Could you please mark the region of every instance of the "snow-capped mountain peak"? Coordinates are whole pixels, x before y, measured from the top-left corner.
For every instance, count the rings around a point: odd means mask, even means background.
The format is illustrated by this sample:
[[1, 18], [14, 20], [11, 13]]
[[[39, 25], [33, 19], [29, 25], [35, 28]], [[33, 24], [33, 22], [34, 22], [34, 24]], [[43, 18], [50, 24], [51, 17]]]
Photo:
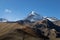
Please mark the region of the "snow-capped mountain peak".
[[33, 12], [30, 12], [26, 19], [27, 20], [33, 21], [37, 21], [42, 19], [42, 16], [41, 16], [37, 13], [35, 11], [31, 11]]
[[0, 22], [7, 22], [9, 20], [2, 18], [0, 18]]
[[34, 11], [33, 11], [29, 13], [30, 17], [31, 15], [35, 16], [39, 16], [39, 14], [38, 14]]
[[53, 22], [58, 20], [58, 19], [54, 17], [49, 17], [45, 16], [42, 18], [47, 19]]
[[31, 15], [35, 15], [35, 11], [33, 11], [29, 14]]

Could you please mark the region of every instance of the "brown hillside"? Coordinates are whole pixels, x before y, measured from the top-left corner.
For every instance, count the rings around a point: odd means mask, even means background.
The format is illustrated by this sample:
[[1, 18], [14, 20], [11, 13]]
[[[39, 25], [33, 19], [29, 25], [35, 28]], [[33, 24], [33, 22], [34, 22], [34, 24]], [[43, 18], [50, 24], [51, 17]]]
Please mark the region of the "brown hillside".
[[[44, 40], [44, 39], [47, 40], [49, 38], [51, 39], [51, 36], [50, 35], [52, 35], [52, 39], [54, 36], [52, 34], [50, 34], [50, 31], [51, 29], [49, 30], [49, 28], [47, 28], [47, 25], [45, 20], [37, 21], [38, 22], [32, 23], [32, 24], [27, 24], [25, 23], [24, 25], [20, 24], [16, 22], [15, 23], [8, 23], [8, 22], [0, 22], [0, 40]], [[36, 29], [36, 27], [39, 27], [37, 25], [42, 26], [42, 27]], [[54, 22], [57, 25], [58, 24], [59, 25], [59, 22]], [[53, 31], [53, 33], [57, 34]], [[39, 30], [39, 32], [37, 32]], [[59, 39], [58, 37], [57, 39]], [[55, 40], [55, 37], [54, 40]], [[41, 32], [40, 32], [41, 31]], [[52, 32], [52, 31], [51, 31]], [[48, 34], [49, 34], [49, 35]]]

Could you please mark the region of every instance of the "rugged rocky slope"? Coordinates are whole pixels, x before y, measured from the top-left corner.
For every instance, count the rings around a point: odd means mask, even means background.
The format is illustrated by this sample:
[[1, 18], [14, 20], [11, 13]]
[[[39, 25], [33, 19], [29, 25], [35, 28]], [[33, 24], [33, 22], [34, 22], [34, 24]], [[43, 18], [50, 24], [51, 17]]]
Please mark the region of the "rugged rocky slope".
[[32, 13], [28, 15], [28, 17], [23, 20], [21, 20], [14, 22], [6, 21], [8, 22], [0, 22], [0, 40], [60, 40], [60, 37], [59, 39], [60, 35], [60, 20], [52, 21], [51, 18], [46, 19], [48, 18], [44, 18], [40, 16], [34, 12], [32, 12]]
[[[15, 22], [16, 23], [2, 22], [0, 23], [0, 38], [1, 40], [44, 40], [44, 39], [46, 40], [49, 39], [51, 36], [50, 36], [50, 30], [53, 29], [57, 30], [56, 32], [58, 32], [58, 30], [56, 28], [60, 28], [59, 26], [57, 26], [54, 24], [51, 21], [48, 20], [41, 20], [31, 24], [23, 23], [22, 25], [21, 23]], [[55, 31], [53, 31], [56, 34]], [[56, 35], [53, 35], [53, 37]], [[57, 27], [55, 28], [55, 27]], [[57, 23], [56, 23], [57, 24]], [[49, 35], [48, 35], [49, 34]], [[51, 34], [52, 35], [52, 34]], [[25, 35], [25, 36], [24, 36]]]

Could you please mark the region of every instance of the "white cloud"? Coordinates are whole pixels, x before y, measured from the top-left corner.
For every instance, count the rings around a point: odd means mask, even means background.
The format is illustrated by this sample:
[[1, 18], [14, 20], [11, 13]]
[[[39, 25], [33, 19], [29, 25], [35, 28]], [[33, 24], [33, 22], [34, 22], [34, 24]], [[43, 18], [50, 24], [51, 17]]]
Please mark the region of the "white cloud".
[[8, 9], [3, 10], [7, 13], [11, 13], [12, 11], [9, 9]]

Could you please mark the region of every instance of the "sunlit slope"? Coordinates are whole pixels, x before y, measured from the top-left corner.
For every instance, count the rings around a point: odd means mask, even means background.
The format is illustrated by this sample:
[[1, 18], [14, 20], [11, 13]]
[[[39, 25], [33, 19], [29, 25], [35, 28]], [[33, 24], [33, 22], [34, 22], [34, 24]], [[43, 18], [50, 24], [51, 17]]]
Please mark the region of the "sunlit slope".
[[2, 22], [1, 24], [0, 22], [0, 36], [1, 36], [10, 32], [15, 29], [21, 28], [21, 25], [17, 23], [6, 23]]
[[11, 23], [1, 22], [0, 25], [0, 36], [7, 34], [13, 31], [14, 30], [19, 29], [26, 32], [26, 33], [30, 34], [34, 36], [37, 36], [33, 30], [27, 25], [23, 25], [16, 23]]

